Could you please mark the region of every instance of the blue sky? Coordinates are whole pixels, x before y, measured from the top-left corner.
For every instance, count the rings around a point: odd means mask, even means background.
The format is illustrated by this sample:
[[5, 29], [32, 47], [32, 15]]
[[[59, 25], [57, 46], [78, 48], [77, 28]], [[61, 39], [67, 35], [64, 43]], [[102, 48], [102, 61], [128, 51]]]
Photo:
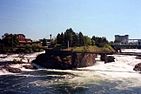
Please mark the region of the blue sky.
[[90, 37], [94, 35], [97, 36], [103, 36], [107, 37], [108, 40], [114, 40], [114, 35], [118, 34], [122, 35], [127, 34], [129, 34], [130, 38], [141, 38], [141, 0], [0, 0], [0, 36], [4, 34], [5, 33], [21, 33], [25, 34], [28, 38], [36, 39], [43, 38], [48, 38], [51, 33], [54, 37], [55, 36], [59, 33], [63, 32], [68, 28], [72, 28], [74, 31], [79, 32], [81, 31], [84, 34], [90, 36]]

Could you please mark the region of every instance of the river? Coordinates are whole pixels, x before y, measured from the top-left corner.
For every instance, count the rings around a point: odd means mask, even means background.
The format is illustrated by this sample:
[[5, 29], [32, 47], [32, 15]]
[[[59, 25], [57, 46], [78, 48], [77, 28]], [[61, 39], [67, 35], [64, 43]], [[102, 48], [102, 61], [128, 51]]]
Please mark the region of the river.
[[93, 66], [83, 68], [79, 68], [75, 70], [61, 70], [45, 69], [41, 68], [37, 70], [28, 70], [21, 72], [23, 73], [15, 74], [11, 74], [13, 73], [7, 74], [1, 74], [0, 77], [0, 94], [141, 94], [141, 74], [132, 70], [135, 64], [140, 63], [141, 60], [136, 58], [135, 56], [121, 55], [114, 55], [115, 58], [115, 62], [104, 64], [104, 62], [99, 61], [99, 56], [97, 59], [97, 63]]

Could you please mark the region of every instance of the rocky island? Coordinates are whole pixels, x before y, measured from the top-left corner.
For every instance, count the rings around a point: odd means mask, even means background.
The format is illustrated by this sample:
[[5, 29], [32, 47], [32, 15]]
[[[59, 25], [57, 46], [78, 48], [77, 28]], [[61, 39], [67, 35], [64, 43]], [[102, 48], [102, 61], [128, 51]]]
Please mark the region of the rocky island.
[[[94, 51], [95, 47], [89, 46], [87, 47], [79, 47], [79, 51], [78, 48], [74, 48], [70, 50], [65, 50], [47, 49], [45, 53], [44, 54], [40, 54], [34, 61], [33, 59], [33, 63], [34, 63], [43, 67], [51, 69], [71, 69], [83, 67], [91, 66], [95, 64], [96, 62], [95, 58], [97, 57], [97, 54], [101, 52], [98, 52], [98, 48], [96, 53], [96, 51]], [[109, 51], [107, 50], [106, 50], [103, 52], [100, 53], [104, 53], [103, 54], [107, 52], [108, 53], [112, 53], [115, 51], [111, 50]]]

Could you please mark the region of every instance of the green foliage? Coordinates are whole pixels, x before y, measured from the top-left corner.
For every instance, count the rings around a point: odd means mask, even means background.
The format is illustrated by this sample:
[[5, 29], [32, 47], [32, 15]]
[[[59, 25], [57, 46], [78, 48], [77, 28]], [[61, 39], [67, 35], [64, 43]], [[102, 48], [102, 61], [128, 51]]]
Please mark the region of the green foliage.
[[97, 37], [93, 36], [92, 38], [92, 42], [94, 42], [91, 44], [94, 44], [99, 47], [104, 47], [107, 43], [108, 45], [108, 42], [106, 38], [104, 37]]
[[39, 52], [41, 49], [41, 47], [37, 45], [32, 45], [32, 51], [35, 52]]
[[84, 45], [87, 46], [92, 44], [91, 38], [87, 37], [89, 36], [85, 36], [83, 37], [84, 41]]
[[66, 47], [67, 48], [69, 42], [69, 46], [72, 47], [79, 46], [90, 45], [91, 43], [91, 39], [87, 36], [83, 36], [83, 35], [80, 31], [78, 34], [76, 33], [70, 28], [71, 29], [67, 29], [64, 33], [58, 34], [56, 38], [57, 44], [59, 44], [63, 47]]
[[2, 37], [2, 42], [4, 46], [9, 47], [15, 47], [19, 44], [18, 40], [16, 36], [16, 34], [11, 34], [5, 33]]
[[79, 32], [78, 37], [79, 42], [78, 40], [79, 47], [80, 46], [84, 46], [84, 37], [82, 33], [83, 32]]
[[99, 53], [106, 52], [111, 53], [115, 52], [113, 48], [109, 45], [105, 45], [104, 47], [90, 46], [85, 46], [77, 47], [73, 47], [72, 50], [78, 52], [88, 52]]
[[32, 51], [32, 46], [28, 45], [25, 45], [24, 50], [25, 53], [31, 53]]
[[47, 46], [47, 40], [44, 38], [42, 41], [42, 46]]
[[68, 44], [69, 41], [69, 46], [72, 47], [74, 46], [73, 43], [74, 42], [76, 41], [74, 37], [75, 36], [75, 32], [70, 28], [69, 30], [68, 28], [64, 34], [64, 41], [66, 48]]
[[85, 36], [81, 33], [83, 32], [76, 33], [70, 28], [71, 29], [67, 29], [64, 33], [59, 34], [61, 33], [58, 34], [56, 38], [57, 44], [59, 44], [63, 47], [67, 48], [68, 44], [69, 44], [70, 47], [83, 46], [87, 46], [94, 45], [92, 46], [96, 45], [98, 47], [104, 47], [107, 43], [108, 45], [108, 40], [104, 37], [96, 37], [94, 36], [91, 38], [87, 36]]

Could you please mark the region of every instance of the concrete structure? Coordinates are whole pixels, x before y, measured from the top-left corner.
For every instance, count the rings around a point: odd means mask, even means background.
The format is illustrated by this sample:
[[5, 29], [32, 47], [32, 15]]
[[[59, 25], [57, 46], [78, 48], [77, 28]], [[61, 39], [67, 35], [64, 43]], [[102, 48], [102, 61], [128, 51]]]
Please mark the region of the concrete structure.
[[129, 45], [141, 45], [141, 39], [129, 39], [128, 42]]
[[141, 39], [129, 39], [129, 35], [119, 36], [121, 35], [115, 35], [115, 40], [113, 44], [112, 45], [114, 48], [118, 50], [119, 49], [129, 49], [127, 48], [131, 49], [130, 48], [134, 49], [138, 48], [141, 49]]
[[126, 44], [128, 44], [129, 35], [125, 35], [123, 36], [119, 35], [115, 35], [115, 43]]

